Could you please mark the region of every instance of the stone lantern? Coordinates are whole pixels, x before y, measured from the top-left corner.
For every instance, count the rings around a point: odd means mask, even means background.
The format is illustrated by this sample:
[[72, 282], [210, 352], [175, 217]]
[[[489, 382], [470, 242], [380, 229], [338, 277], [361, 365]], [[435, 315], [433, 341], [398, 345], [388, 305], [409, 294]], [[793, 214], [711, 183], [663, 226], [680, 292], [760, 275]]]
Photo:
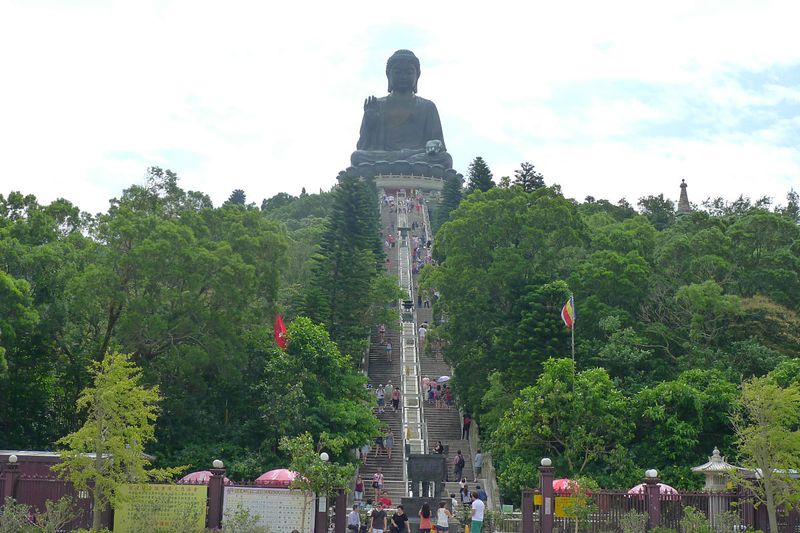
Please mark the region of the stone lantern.
[[704, 490], [710, 492], [721, 492], [728, 489], [727, 485], [729, 474], [733, 471], [743, 470], [741, 468], [730, 464], [726, 462], [725, 457], [721, 456], [719, 450], [715, 447], [707, 463], [691, 468], [693, 472], [703, 473], [705, 476], [705, 483]]
[[[728, 483], [729, 477], [732, 472], [746, 470], [730, 464], [726, 462], [725, 457], [722, 457], [717, 447], [715, 447], [708, 462], [691, 469], [694, 472], [703, 473], [705, 476], [705, 483], [704, 490], [713, 493], [719, 493], [728, 490]], [[716, 528], [716, 515], [729, 510], [729, 503], [725, 495], [719, 494], [713, 494], [709, 496], [708, 507], [708, 517], [712, 525]]]

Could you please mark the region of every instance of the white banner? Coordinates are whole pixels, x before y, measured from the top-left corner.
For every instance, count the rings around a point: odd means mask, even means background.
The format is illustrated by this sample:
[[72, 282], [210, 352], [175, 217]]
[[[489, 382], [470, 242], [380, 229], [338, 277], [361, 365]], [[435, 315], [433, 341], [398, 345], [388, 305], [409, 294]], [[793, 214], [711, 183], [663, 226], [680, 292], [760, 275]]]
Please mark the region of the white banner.
[[300, 532], [313, 533], [314, 523], [315, 500], [313, 494], [295, 490], [271, 488], [229, 486], [224, 488], [223, 524], [227, 517], [234, 517], [238, 508], [247, 511], [252, 518], [258, 516], [258, 524], [268, 527], [272, 533], [290, 533], [295, 530]]

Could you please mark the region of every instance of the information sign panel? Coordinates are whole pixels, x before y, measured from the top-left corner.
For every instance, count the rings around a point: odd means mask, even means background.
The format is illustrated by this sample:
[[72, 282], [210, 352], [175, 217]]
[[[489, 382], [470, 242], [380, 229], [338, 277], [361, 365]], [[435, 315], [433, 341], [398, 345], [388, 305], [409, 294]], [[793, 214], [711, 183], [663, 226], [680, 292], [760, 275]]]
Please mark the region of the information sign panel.
[[574, 518], [574, 515], [567, 510], [569, 509], [577, 504], [577, 498], [573, 497], [563, 496], [556, 496], [555, 501], [555, 516], [561, 518]]
[[114, 533], [138, 533], [146, 529], [155, 533], [170, 533], [187, 524], [195, 524], [200, 531], [204, 530], [206, 517], [207, 489], [206, 485], [135, 484], [120, 486], [120, 494], [123, 500], [114, 510]]
[[[224, 516], [234, 514], [238, 508], [245, 510], [252, 516], [259, 516], [258, 524], [266, 526], [274, 533], [290, 533], [294, 530], [309, 533], [313, 531], [314, 523], [314, 513], [316, 507], [313, 495], [295, 490], [272, 488], [228, 486], [224, 488], [223, 522]], [[302, 527], [305, 508], [305, 528]]]

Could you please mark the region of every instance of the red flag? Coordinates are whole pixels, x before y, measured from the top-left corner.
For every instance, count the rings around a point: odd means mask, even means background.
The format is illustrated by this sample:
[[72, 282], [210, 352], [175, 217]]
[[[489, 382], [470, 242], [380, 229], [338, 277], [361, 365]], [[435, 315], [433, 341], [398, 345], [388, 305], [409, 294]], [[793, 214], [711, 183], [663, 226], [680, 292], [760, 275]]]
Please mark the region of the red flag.
[[287, 345], [286, 336], [287, 329], [280, 314], [275, 314], [274, 331], [274, 337], [276, 342], [281, 348], [285, 350]]

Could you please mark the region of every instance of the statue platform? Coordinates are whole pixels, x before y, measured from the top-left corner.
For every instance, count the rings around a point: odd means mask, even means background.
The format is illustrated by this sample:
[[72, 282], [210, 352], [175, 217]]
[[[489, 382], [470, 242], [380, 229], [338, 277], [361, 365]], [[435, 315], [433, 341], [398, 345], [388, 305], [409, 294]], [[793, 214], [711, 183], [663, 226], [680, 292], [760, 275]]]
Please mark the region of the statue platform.
[[374, 179], [377, 188], [392, 189], [413, 189], [431, 191], [442, 191], [445, 179], [461, 175], [453, 169], [445, 169], [442, 165], [419, 162], [398, 161], [392, 162], [379, 161], [375, 163], [363, 163], [355, 167], [350, 167], [339, 173], [339, 179], [346, 175], [357, 176], [368, 179]]

